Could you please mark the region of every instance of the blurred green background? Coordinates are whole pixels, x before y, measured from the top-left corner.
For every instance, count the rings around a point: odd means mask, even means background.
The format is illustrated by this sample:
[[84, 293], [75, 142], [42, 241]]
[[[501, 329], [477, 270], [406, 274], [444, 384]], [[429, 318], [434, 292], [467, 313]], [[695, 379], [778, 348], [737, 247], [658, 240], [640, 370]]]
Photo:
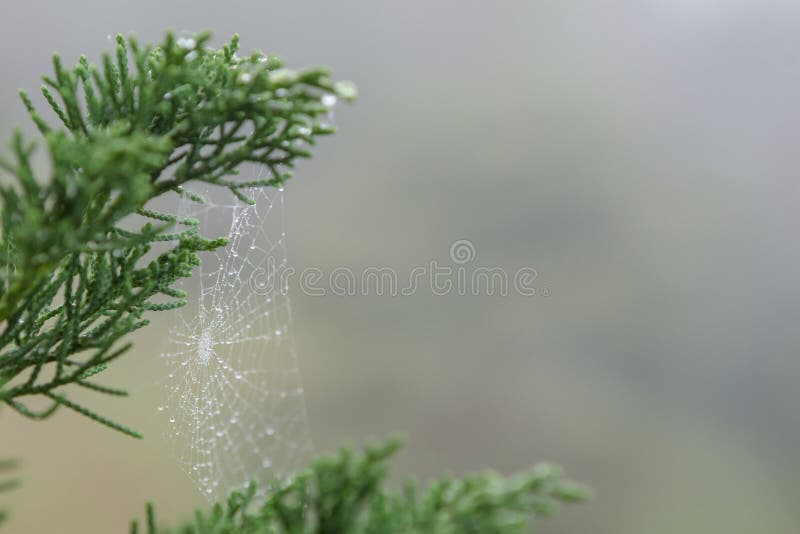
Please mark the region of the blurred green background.
[[[336, 109], [340, 135], [325, 140], [288, 186], [286, 222], [291, 265], [318, 268], [389, 266], [403, 273], [434, 260], [447, 265], [450, 243], [467, 238], [477, 247], [476, 265], [537, 268], [537, 287], [550, 296], [435, 296], [423, 289], [412, 296], [307, 296], [293, 288], [294, 324], [316, 450], [330, 450], [344, 441], [405, 431], [411, 440], [397, 463], [398, 480], [492, 468], [512, 473], [540, 460], [559, 461], [573, 477], [594, 486], [597, 498], [538, 525], [538, 533], [798, 533], [797, 452], [800, 442], [799, 282], [797, 146], [800, 120], [796, 99], [800, 91], [800, 5], [792, 1], [752, 0], [329, 2], [93, 1], [51, 2], [4, 0], [0, 9], [1, 64], [0, 111], [6, 139], [14, 125], [32, 131], [15, 93], [20, 86], [35, 91], [55, 49], [70, 63], [84, 52], [94, 59], [112, 45], [106, 35], [134, 32], [143, 40], [159, 40], [165, 30], [215, 30], [217, 45], [239, 31], [244, 49], [259, 48], [280, 54], [293, 66], [325, 64], [360, 86], [358, 105]], [[162, 319], [136, 337], [137, 346], [106, 379], [134, 390], [127, 401], [81, 396], [93, 407], [145, 433], [140, 443], [65, 411], [43, 424], [0, 411], [0, 457], [19, 457], [25, 486], [0, 500], [13, 511], [9, 533], [123, 532], [151, 498], [165, 520], [178, 521], [203, 501], [167, 451], [153, 408], [164, 368], [159, 359], [168, 322]]]

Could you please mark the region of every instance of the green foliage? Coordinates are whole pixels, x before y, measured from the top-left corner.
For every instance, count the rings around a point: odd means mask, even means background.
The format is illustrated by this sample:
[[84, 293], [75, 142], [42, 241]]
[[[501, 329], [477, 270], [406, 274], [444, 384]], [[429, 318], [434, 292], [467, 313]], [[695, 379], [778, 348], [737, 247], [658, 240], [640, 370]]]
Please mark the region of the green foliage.
[[[157, 527], [152, 506], [148, 505], [145, 531], [149, 534], [244, 534], [355, 533], [372, 534], [415, 533], [508, 533], [525, 531], [531, 517], [549, 515], [558, 503], [570, 503], [585, 500], [589, 494], [588, 488], [563, 480], [558, 467], [541, 463], [530, 471], [507, 478], [491, 471], [462, 478], [442, 478], [420, 494], [411, 483], [398, 493], [387, 489], [388, 461], [400, 447], [397, 439], [380, 446], [367, 446], [359, 456], [344, 448], [335, 456], [321, 458], [288, 484], [270, 493], [265, 502], [257, 502], [255, 485], [233, 493], [225, 504], [216, 504], [209, 512], [197, 511], [192, 522], [176, 529]], [[130, 531], [135, 534], [141, 529], [135, 521]]]
[[[0, 187], [0, 401], [28, 418], [45, 419], [62, 405], [130, 436], [141, 437], [136, 432], [65, 397], [63, 386], [72, 385], [109, 395], [126, 395], [125, 391], [96, 383], [93, 378], [131, 347], [122, 338], [147, 324], [146, 312], [182, 307], [184, 295], [172, 286], [177, 279], [188, 276], [199, 262], [198, 253], [224, 245], [226, 240], [200, 237], [197, 221], [147, 209], [147, 202], [166, 193], [182, 193], [182, 185], [192, 180], [226, 188], [247, 203], [247, 187], [278, 186], [288, 179], [295, 159], [308, 157], [317, 137], [334, 132], [324, 121], [331, 95], [347, 99], [356, 96], [352, 84], [332, 82], [326, 69], [286, 70], [279, 58], [256, 52], [245, 58], [238, 57], [238, 36], [218, 51], [207, 46], [209, 34], [177, 38], [169, 33], [161, 45], [140, 47], [134, 38], [117, 37], [116, 53], [104, 55], [99, 69], [82, 57], [73, 69], [66, 69], [57, 55], [53, 58], [54, 76], [43, 78], [42, 94], [62, 125], [53, 127], [38, 113], [27, 93], [21, 92], [22, 100], [43, 137], [52, 164], [49, 178], [37, 177], [32, 161], [34, 146], [17, 133], [12, 141], [12, 161], [0, 161], [11, 180]], [[263, 164], [269, 171], [267, 178], [248, 181], [235, 178], [238, 166], [245, 163]], [[167, 249], [148, 262], [143, 259], [156, 243]], [[137, 217], [142, 220], [139, 230], [125, 229]]]
[[[0, 493], [8, 491], [19, 485], [19, 479], [15, 478], [5, 478], [6, 472], [11, 470], [16, 467], [16, 462], [9, 460], [0, 460]], [[1, 527], [7, 518], [7, 514], [4, 510], [0, 509], [0, 525]]]

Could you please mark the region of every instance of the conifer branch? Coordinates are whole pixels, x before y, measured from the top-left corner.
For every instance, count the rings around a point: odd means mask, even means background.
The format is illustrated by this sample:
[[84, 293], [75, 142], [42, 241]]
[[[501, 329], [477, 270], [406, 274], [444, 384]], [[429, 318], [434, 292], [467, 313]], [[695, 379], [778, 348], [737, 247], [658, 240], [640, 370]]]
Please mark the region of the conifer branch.
[[[245, 490], [233, 492], [225, 503], [216, 504], [210, 511], [197, 511], [192, 521], [175, 530], [157, 527], [152, 505], [147, 504], [145, 534], [168, 533], [194, 534], [321, 533], [380, 533], [385, 534], [438, 533], [504, 533], [525, 532], [532, 518], [550, 515], [558, 505], [584, 501], [591, 495], [588, 488], [564, 479], [560, 469], [548, 464], [541, 464], [528, 471], [509, 477], [490, 472], [468, 475], [462, 478], [441, 478], [420, 493], [410, 482], [401, 493], [387, 489], [386, 484], [389, 473], [388, 461], [397, 453], [400, 443], [396, 438], [383, 445], [367, 445], [359, 455], [344, 447], [337, 455], [317, 459], [310, 468], [267, 494], [265, 500], [260, 500], [257, 486], [253, 483]], [[138, 521], [131, 524], [131, 534], [139, 533]]]
[[[18, 486], [20, 482], [18, 478], [6, 478], [6, 472], [13, 470], [16, 466], [16, 462], [11, 460], [0, 460], [0, 493], [12, 490]], [[0, 528], [7, 519], [7, 511], [0, 509]]]
[[[87, 381], [130, 348], [122, 342], [129, 333], [148, 324], [147, 312], [169, 310], [185, 305], [184, 294], [173, 286], [178, 279], [189, 276], [200, 261], [199, 253], [226, 245], [226, 239], [201, 237], [196, 219], [178, 220], [176, 214], [157, 212], [146, 205], [162, 194], [180, 193], [190, 180], [226, 188], [235, 196], [248, 203], [247, 188], [278, 186], [288, 179], [296, 159], [311, 156], [306, 147], [333, 130], [324, 122], [330, 111], [324, 100], [333, 94], [346, 100], [356, 96], [351, 84], [333, 82], [326, 69], [287, 70], [279, 58], [258, 52], [239, 58], [237, 36], [219, 50], [208, 47], [209, 34], [177, 38], [169, 32], [160, 46], [142, 46], [133, 38], [117, 37], [114, 53], [103, 55], [99, 68], [83, 57], [72, 70], [64, 67], [58, 54], [53, 59], [53, 75], [43, 77], [42, 95], [60, 124], [50, 125], [24, 91], [19, 94], [42, 138], [52, 166], [49, 178], [37, 176], [31, 161], [35, 145], [16, 133], [11, 143], [12, 161], [0, 161], [0, 167], [12, 178], [0, 187], [0, 402], [33, 419], [47, 418], [61, 405], [117, 430], [138, 437], [136, 432], [64, 397], [61, 389], [72, 384], [106, 395], [125, 396], [124, 390]], [[237, 180], [236, 171], [244, 163], [262, 163], [270, 173], [262, 180]], [[148, 221], [137, 232], [121, 227], [122, 220], [134, 214]], [[168, 248], [145, 266], [142, 259], [157, 242]], [[30, 397], [49, 398], [53, 403], [45, 410], [30, 409]]]

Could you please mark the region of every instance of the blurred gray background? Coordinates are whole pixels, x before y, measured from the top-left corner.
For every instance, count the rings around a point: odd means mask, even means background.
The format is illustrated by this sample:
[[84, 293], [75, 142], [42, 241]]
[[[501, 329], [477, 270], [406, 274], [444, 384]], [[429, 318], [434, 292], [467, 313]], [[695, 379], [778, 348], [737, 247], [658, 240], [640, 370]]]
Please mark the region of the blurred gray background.
[[[316, 449], [325, 452], [348, 440], [405, 431], [410, 441], [397, 462], [397, 480], [493, 468], [510, 474], [545, 459], [563, 464], [571, 476], [595, 487], [596, 499], [538, 524], [538, 533], [797, 533], [800, 523], [797, 489], [800, 406], [800, 329], [797, 146], [800, 129], [800, 4], [790, 0], [496, 1], [317, 2], [105, 1], [48, 2], [5, 0], [0, 7], [1, 62], [0, 111], [6, 139], [15, 125], [33, 131], [15, 94], [20, 86], [35, 91], [55, 49], [71, 64], [84, 51], [93, 59], [111, 46], [106, 35], [134, 32], [143, 40], [160, 40], [164, 30], [215, 30], [215, 45], [240, 32], [244, 50], [258, 48], [281, 54], [292, 67], [323, 63], [360, 86], [359, 103], [337, 109], [339, 135], [322, 141], [313, 160], [301, 164], [286, 193], [290, 262], [298, 268], [391, 266], [403, 274], [434, 259], [446, 265], [451, 242], [468, 238], [478, 250], [475, 265], [536, 268], [547, 297], [434, 295], [313, 297], [294, 292], [295, 331]], [[139, 334], [136, 348], [107, 377], [134, 390], [130, 400], [74, 396], [146, 433], [140, 443], [64, 411], [45, 424], [23, 420], [4, 409], [0, 415], [0, 457], [20, 457], [25, 486], [0, 500], [14, 511], [8, 532], [123, 532], [149, 499], [156, 503], [162, 519], [175, 523], [203, 501], [168, 453], [151, 406], [158, 395], [165, 320]]]

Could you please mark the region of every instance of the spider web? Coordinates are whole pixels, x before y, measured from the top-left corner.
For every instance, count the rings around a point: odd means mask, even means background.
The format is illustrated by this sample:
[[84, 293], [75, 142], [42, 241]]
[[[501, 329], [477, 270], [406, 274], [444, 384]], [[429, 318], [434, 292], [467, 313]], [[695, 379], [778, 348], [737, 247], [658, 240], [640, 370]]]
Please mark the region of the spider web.
[[240, 489], [252, 481], [259, 481], [259, 491], [266, 492], [271, 485], [285, 481], [307, 460], [312, 447], [291, 325], [291, 310], [285, 282], [277, 274], [286, 264], [285, 234], [283, 227], [283, 191], [261, 187], [243, 191], [256, 202], [250, 206], [233, 197], [229, 191], [216, 188], [198, 193], [206, 202], [201, 205], [185, 195], [180, 199], [179, 216], [199, 219], [201, 235], [227, 235], [230, 241], [226, 247], [200, 254], [202, 266], [182, 285], [189, 295], [187, 305], [175, 312], [175, 325], [170, 329], [169, 348], [162, 356], [168, 367], [165, 403], [158, 408], [167, 418], [167, 436], [177, 460], [202, 493], [212, 501], [222, 500], [234, 489]]

